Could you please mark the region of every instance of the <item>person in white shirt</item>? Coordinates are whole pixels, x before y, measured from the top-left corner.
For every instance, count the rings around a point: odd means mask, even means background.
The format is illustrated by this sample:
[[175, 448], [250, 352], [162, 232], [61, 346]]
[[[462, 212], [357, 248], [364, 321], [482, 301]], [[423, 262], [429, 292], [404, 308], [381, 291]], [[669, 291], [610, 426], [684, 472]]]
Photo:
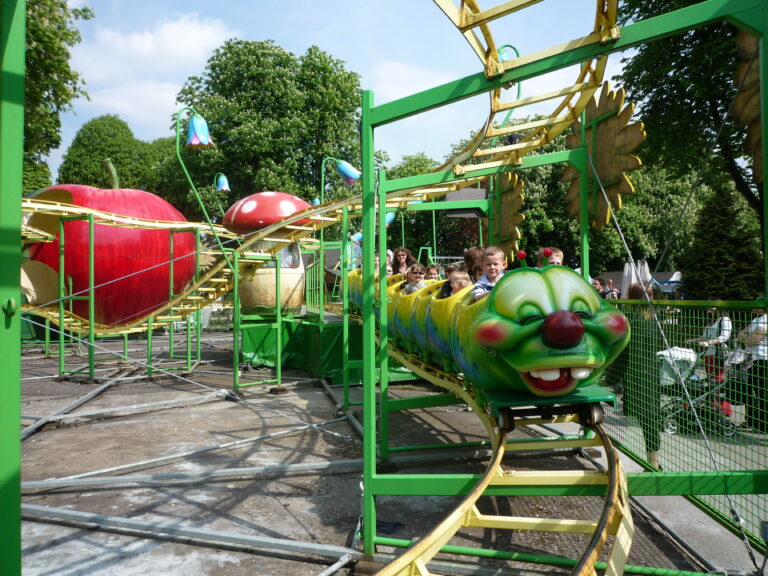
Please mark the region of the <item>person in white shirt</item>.
[[[686, 340], [687, 343], [697, 344], [704, 349], [704, 364], [707, 376], [714, 382], [720, 383], [725, 381], [725, 358], [728, 348], [728, 342], [732, 333], [732, 321], [721, 309], [714, 307], [708, 309], [708, 314], [713, 317], [713, 322], [704, 328], [702, 337]], [[720, 299], [709, 297], [710, 301]]]
[[749, 325], [739, 333], [736, 339], [738, 343], [742, 344], [750, 365], [747, 372], [746, 381], [747, 388], [746, 425], [757, 432], [768, 434], [768, 316], [763, 308], [757, 308], [752, 311], [755, 317]]

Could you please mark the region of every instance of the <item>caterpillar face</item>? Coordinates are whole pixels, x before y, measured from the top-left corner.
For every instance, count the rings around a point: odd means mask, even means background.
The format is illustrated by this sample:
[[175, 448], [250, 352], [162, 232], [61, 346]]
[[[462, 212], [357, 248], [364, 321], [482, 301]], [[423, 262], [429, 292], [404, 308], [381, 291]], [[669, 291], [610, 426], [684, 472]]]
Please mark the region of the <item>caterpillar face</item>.
[[[624, 315], [600, 297], [590, 285], [574, 271], [561, 266], [551, 266], [540, 269], [522, 268], [506, 273], [488, 297], [474, 303], [470, 287], [449, 298], [439, 299], [438, 285], [425, 288], [413, 294], [401, 296], [401, 277], [388, 278], [389, 324], [393, 336], [406, 346], [421, 349], [423, 357], [442, 366], [456, 367], [472, 385], [484, 390], [514, 390], [541, 396], [557, 396], [569, 393], [577, 387], [595, 383], [607, 366], [624, 348], [629, 338], [629, 325]], [[350, 294], [356, 305], [361, 306], [362, 287], [359, 270], [350, 273]]]
[[497, 389], [509, 388], [544, 396], [555, 396], [565, 394], [580, 386], [594, 383], [605, 368], [625, 346], [629, 337], [629, 325], [623, 314], [606, 302], [574, 271], [559, 265], [538, 269], [519, 269], [506, 273], [488, 297], [466, 307], [463, 318], [456, 318], [457, 335], [454, 339], [454, 353], [467, 378], [480, 388]]

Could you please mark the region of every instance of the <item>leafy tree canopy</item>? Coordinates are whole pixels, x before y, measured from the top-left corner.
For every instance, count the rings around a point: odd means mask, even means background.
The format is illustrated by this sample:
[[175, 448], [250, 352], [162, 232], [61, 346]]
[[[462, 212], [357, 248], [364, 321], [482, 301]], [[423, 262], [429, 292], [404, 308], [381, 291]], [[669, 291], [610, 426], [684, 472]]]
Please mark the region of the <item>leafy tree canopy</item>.
[[41, 189], [45, 188], [51, 184], [51, 174], [47, 163], [38, 161], [29, 160], [24, 162], [23, 169], [23, 195], [27, 195]]
[[72, 100], [86, 95], [83, 81], [78, 73], [70, 67], [70, 48], [80, 42], [81, 38], [76, 26], [77, 20], [89, 20], [93, 15], [89, 9], [70, 8], [66, 0], [27, 0], [27, 37], [24, 130], [25, 134], [24, 149], [26, 158], [39, 159], [61, 144], [60, 127], [60, 114], [70, 109]]
[[[359, 164], [359, 148], [357, 122], [359, 115], [359, 75], [345, 69], [342, 61], [334, 59], [317, 47], [311, 47], [300, 58], [269, 41], [229, 40], [212, 55], [203, 74], [189, 79], [178, 95], [178, 101], [193, 108], [206, 119], [216, 148], [203, 151], [183, 151], [183, 157], [195, 182], [212, 182], [215, 173], [225, 173], [232, 189], [228, 203], [258, 191], [277, 190], [294, 194], [310, 201], [319, 194], [321, 164], [325, 157], [330, 156]], [[176, 183], [174, 190], [163, 189], [163, 195], [184, 196], [188, 188], [187, 181], [164, 177], [165, 185]], [[168, 175], [175, 170], [167, 159], [163, 168]]]
[[733, 300], [752, 300], [763, 288], [763, 269], [760, 248], [759, 223], [755, 214], [747, 206], [744, 200], [734, 191], [732, 186], [724, 186], [707, 193], [695, 229], [695, 241], [686, 253], [681, 270], [683, 274], [683, 286], [687, 294], [697, 299], [708, 299], [712, 297]]
[[154, 168], [153, 155], [150, 145], [145, 142], [136, 139], [127, 123], [115, 115], [102, 115], [87, 122], [81, 127], [64, 156], [59, 171], [59, 182], [88, 185], [103, 188], [112, 188], [110, 175], [102, 163], [107, 158], [111, 159], [117, 173], [122, 188], [149, 189], [150, 179], [149, 172]]
[[[735, 37], [736, 30], [731, 24], [720, 23], [689, 31], [679, 37], [645, 44], [629, 57], [622, 59], [623, 71], [618, 77], [630, 100], [638, 103], [640, 119], [646, 124], [647, 140], [640, 153], [647, 165], [661, 161], [678, 175], [699, 171], [703, 180], [710, 181], [728, 179], [759, 215], [762, 211], [761, 203], [744, 165], [749, 162], [741, 153], [745, 135], [744, 129], [737, 126], [728, 111], [735, 94], [733, 79], [737, 64]], [[621, 24], [647, 18], [695, 4], [698, 0], [661, 0], [650, 2], [643, 0], [625, 0], [620, 11]]]

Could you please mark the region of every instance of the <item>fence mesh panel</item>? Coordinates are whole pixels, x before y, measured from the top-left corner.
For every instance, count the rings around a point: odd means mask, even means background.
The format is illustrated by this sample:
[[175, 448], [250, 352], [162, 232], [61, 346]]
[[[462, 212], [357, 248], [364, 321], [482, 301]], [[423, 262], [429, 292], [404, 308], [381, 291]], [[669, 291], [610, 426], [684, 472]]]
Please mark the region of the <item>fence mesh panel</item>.
[[[764, 470], [768, 464], [768, 354], [764, 337], [752, 334], [757, 329], [765, 329], [766, 313], [751, 302], [656, 301], [650, 305], [636, 301], [620, 301], [616, 304], [628, 317], [632, 331], [631, 342], [605, 374], [603, 384], [617, 394], [617, 408], [607, 407], [606, 428], [613, 439], [639, 460], [650, 463], [655, 456], [649, 452], [657, 451], [664, 472]], [[760, 534], [760, 521], [768, 519], [768, 494], [732, 496], [735, 508], [744, 521], [746, 530], [756, 536]], [[700, 497], [729, 519], [731, 506], [726, 495]]]

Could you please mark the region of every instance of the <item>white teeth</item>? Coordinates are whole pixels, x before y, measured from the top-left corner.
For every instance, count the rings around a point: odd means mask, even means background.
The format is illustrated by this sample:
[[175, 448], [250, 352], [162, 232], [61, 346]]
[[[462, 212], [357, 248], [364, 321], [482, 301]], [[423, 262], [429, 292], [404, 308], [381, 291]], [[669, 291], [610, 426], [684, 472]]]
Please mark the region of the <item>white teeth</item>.
[[[529, 373], [531, 377], [540, 379], [546, 381], [556, 381], [560, 376], [560, 369], [542, 369], [540, 370], [531, 370]], [[583, 380], [587, 378], [591, 375], [593, 368], [587, 367], [574, 367], [570, 368], [570, 376], [576, 380]]]
[[584, 367], [575, 367], [571, 369], [571, 375], [574, 379], [578, 380], [582, 380], [588, 378], [592, 372], [592, 368]]

